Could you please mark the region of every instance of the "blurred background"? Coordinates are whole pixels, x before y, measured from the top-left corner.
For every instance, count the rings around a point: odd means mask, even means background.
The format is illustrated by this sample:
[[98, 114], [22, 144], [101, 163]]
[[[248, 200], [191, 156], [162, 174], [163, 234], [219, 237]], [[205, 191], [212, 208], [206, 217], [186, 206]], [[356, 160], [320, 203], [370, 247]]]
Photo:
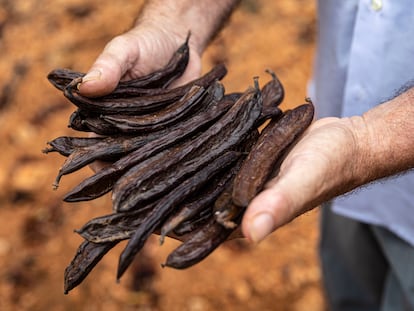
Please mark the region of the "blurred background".
[[[58, 191], [52, 190], [52, 183], [64, 158], [57, 154], [44, 155], [41, 151], [49, 140], [62, 135], [80, 135], [67, 127], [68, 119], [74, 108], [46, 79], [47, 74], [54, 68], [69, 68], [85, 72], [109, 40], [131, 27], [143, 1], [75, 0], [0, 0], [0, 293], [0, 310], [36, 311], [65, 310], [167, 310], [172, 311], [243, 310], [325, 310], [324, 301], [317, 255], [318, 233], [318, 210], [312, 211], [279, 230], [257, 246], [240, 239], [227, 242], [199, 264], [186, 270], [163, 269], [160, 265], [178, 242], [168, 239], [161, 248], [154, 236], [118, 285], [115, 280], [118, 257], [125, 244], [121, 243], [104, 257], [83, 283], [65, 296], [63, 292], [63, 273], [82, 240], [73, 230], [79, 228], [91, 218], [109, 213], [111, 209], [110, 198], [106, 196], [94, 201], [69, 204], [62, 202], [63, 195], [91, 173], [89, 167], [63, 177]], [[230, 71], [223, 81], [227, 91], [242, 91], [252, 84], [252, 78], [257, 75], [267, 82], [266, 68], [274, 70], [284, 85], [286, 93], [282, 108], [293, 107], [303, 102], [306, 95], [306, 84], [310, 75], [314, 43], [315, 1], [299, 0], [284, 1], [244, 0], [225, 28], [210, 46], [203, 59], [204, 71], [210, 70], [215, 63], [224, 61]]]

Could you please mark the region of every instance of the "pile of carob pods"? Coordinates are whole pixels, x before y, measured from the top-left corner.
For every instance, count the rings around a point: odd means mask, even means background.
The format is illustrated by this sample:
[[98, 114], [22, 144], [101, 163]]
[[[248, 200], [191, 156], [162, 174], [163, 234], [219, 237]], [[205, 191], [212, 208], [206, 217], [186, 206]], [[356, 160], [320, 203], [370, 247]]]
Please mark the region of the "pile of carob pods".
[[188, 38], [162, 69], [134, 80], [121, 81], [112, 93], [98, 98], [87, 98], [78, 92], [77, 87], [85, 74], [67, 69], [56, 69], [48, 74], [49, 81], [77, 107], [69, 118], [69, 127], [77, 131], [95, 133], [99, 135], [63, 136], [51, 140], [44, 152], [58, 152], [66, 158], [58, 173], [54, 186], [56, 189], [62, 176], [73, 172], [97, 160], [106, 161], [106, 165], [84, 180], [63, 197], [66, 202], [90, 201], [111, 191], [113, 212], [91, 220], [75, 231], [84, 238], [72, 261], [65, 270], [64, 291], [68, 292], [81, 283], [105, 254], [121, 241], [129, 240], [119, 258], [117, 280], [121, 277], [151, 234], [159, 234], [161, 244], [167, 235], [184, 241], [169, 254], [162, 266], [183, 269], [200, 262], [226, 240], [239, 225], [245, 209], [251, 200], [277, 172], [281, 160], [313, 120], [314, 108], [310, 100], [290, 110], [282, 111], [279, 106], [284, 96], [283, 87], [275, 74], [269, 70], [270, 78], [261, 88], [257, 77], [253, 78], [252, 85], [242, 92], [226, 93], [221, 81], [227, 72], [225, 65], [219, 63], [201, 77], [179, 87], [168, 86], [186, 70], [189, 59]]

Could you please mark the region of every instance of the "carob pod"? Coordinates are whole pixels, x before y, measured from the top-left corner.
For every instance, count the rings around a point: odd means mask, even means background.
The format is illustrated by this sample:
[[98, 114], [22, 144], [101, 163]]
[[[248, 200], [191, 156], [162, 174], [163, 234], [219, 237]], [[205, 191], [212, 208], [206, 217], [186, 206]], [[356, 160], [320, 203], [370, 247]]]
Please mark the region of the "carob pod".
[[160, 109], [164, 108], [178, 100], [189, 91], [193, 85], [197, 85], [207, 87], [215, 80], [220, 80], [226, 75], [227, 70], [224, 64], [218, 64], [200, 78], [193, 80], [186, 84], [169, 90], [166, 94], [121, 98], [107, 98], [103, 97], [93, 98], [89, 98], [81, 95], [77, 90], [77, 85], [81, 82], [81, 78], [74, 79], [64, 88], [64, 95], [81, 110], [84, 115], [90, 114], [94, 116], [101, 114], [134, 114], [138, 115], [156, 111]]
[[[110, 136], [115, 135], [135, 134], [140, 134], [148, 132], [152, 132], [166, 127], [173, 123], [178, 121], [180, 117], [184, 117], [186, 113], [189, 113], [193, 107], [200, 103], [205, 96], [205, 88], [194, 84], [190, 90], [174, 103], [165, 108], [149, 113], [141, 115], [129, 115], [119, 114], [94, 116], [89, 114], [82, 116], [82, 111], [78, 115], [82, 126], [79, 130], [91, 131], [101, 135], [106, 135]], [[76, 119], [72, 119], [72, 122], [75, 121], [79, 123]]]
[[[193, 231], [185, 241], [168, 255], [166, 262], [161, 266], [179, 269], [185, 269], [201, 261], [214, 251], [217, 247], [227, 240], [227, 239], [234, 230], [227, 228], [216, 222], [212, 216], [208, 222], [201, 227], [197, 231]], [[235, 221], [239, 223], [240, 219]]]
[[[81, 110], [76, 111], [71, 117], [69, 126], [76, 130], [90, 132], [94, 132], [98, 134], [106, 136], [121, 135], [137, 135], [162, 130], [162, 128], [170, 127], [180, 120], [181, 122], [191, 114], [196, 113], [208, 104], [208, 100], [217, 100], [217, 94], [223, 93], [222, 86], [218, 80], [208, 88], [202, 99], [195, 97], [188, 101], [182, 101], [188, 98], [192, 94], [187, 93], [184, 97], [164, 109], [159, 110], [155, 112], [139, 115], [126, 115], [122, 114], [104, 115], [94, 115], [88, 114], [84, 115]], [[201, 86], [196, 86], [201, 88]]]
[[120, 135], [118, 129], [111, 124], [103, 120], [99, 114], [94, 114], [90, 112], [86, 112], [81, 109], [76, 109], [71, 115], [69, 119], [68, 127], [74, 130], [84, 132], [92, 132], [102, 136], [109, 136]]
[[79, 229], [75, 230], [75, 232], [82, 236], [84, 239], [94, 243], [104, 243], [118, 241], [118, 242], [130, 238], [141, 224], [142, 224], [157, 202], [154, 202], [135, 211], [124, 213], [114, 213], [94, 218], [89, 221]]
[[52, 70], [47, 76], [47, 78], [52, 85], [58, 89], [58, 90], [63, 91], [66, 86], [73, 80], [76, 79], [81, 78], [86, 75], [84, 74], [86, 73], [79, 72], [71, 69], [65, 68], [59, 68]]
[[106, 137], [89, 146], [79, 147], [75, 148], [72, 152], [66, 159], [62, 166], [60, 168], [54, 183], [53, 185], [54, 189], [58, 188], [60, 180], [63, 176], [74, 172], [82, 168], [96, 160], [107, 161], [111, 162], [117, 160], [123, 156], [147, 144], [156, 139], [161, 137], [162, 133], [155, 133], [157, 134], [150, 135], [130, 137], [121, 136], [117, 137]]
[[64, 196], [64, 201], [69, 202], [75, 202], [94, 199], [112, 190], [113, 186], [120, 176], [133, 166], [152, 157], [151, 162], [164, 155], [165, 150], [192, 136], [199, 131], [203, 131], [206, 127], [228, 111], [234, 104], [232, 100], [225, 97], [217, 102], [213, 101], [202, 111], [188, 119], [165, 130], [158, 138], [128, 154], [112, 164], [107, 166], [83, 181]]
[[232, 106], [228, 112], [213, 125], [204, 132], [182, 146], [177, 146], [176, 148], [168, 150], [163, 158], [158, 159], [150, 165], [146, 163], [142, 163], [126, 172], [115, 184], [113, 190], [112, 195], [113, 209], [120, 212], [131, 210], [140, 205], [166, 192], [184, 179], [195, 170], [201, 169], [207, 163], [222, 153], [238, 145], [248, 136], [260, 115], [262, 106], [261, 94], [257, 84], [255, 88], [250, 87], [240, 99]]
[[81, 110], [84, 115], [90, 114], [95, 117], [98, 114], [116, 114], [121, 112], [125, 114], [141, 114], [155, 111], [167, 106], [182, 97], [185, 92], [171, 91], [164, 95], [142, 96], [135, 98], [106, 98], [102, 97], [94, 98], [89, 98], [80, 94], [76, 89], [77, 89], [78, 84], [82, 82], [82, 78], [76, 78], [64, 88], [64, 95]]
[[104, 137], [80, 137], [64, 136], [60, 136], [46, 143], [50, 146], [42, 150], [43, 153], [57, 152], [64, 156], [68, 156], [74, 152], [79, 148], [90, 147], [98, 143], [104, 139]]
[[294, 143], [301, 134], [306, 130], [313, 120], [314, 112], [314, 106], [309, 99], [307, 103], [286, 112], [284, 116], [280, 119], [272, 121], [264, 128], [260, 136], [247, 157], [235, 178], [232, 199], [235, 204], [245, 208], [264, 186], [273, 170], [275, 165], [290, 145]]
[[176, 122], [188, 112], [195, 106], [200, 103], [206, 90], [200, 86], [194, 85], [186, 94], [174, 103], [164, 109], [158, 110], [152, 113], [141, 115], [101, 115], [100, 117], [103, 121], [107, 122], [122, 133], [145, 131], [153, 131], [167, 126], [171, 123]]
[[269, 69], [265, 71], [271, 75], [272, 79], [263, 86], [261, 90], [262, 94], [263, 102], [263, 107], [261, 120], [272, 118], [276, 118], [282, 115], [282, 111], [278, 107], [284, 98], [284, 89], [282, 84], [275, 73]]
[[194, 85], [181, 99], [164, 109], [149, 114], [136, 116], [126, 115], [102, 115], [101, 118], [102, 119], [110, 124], [119, 131], [120, 134], [144, 133], [151, 132], [168, 127], [182, 120], [190, 115], [195, 113], [205, 105], [208, 105], [211, 100], [220, 100], [224, 95], [224, 88], [220, 81], [216, 81], [206, 90], [200, 86]]
[[[128, 89], [128, 87], [137, 88], [165, 88], [173, 81], [183, 74], [187, 66], [189, 59], [189, 46], [188, 44], [190, 36], [190, 31], [185, 41], [175, 52], [167, 64], [162, 68], [147, 75], [138, 78], [120, 82], [117, 88], [123, 91], [118, 93], [125, 93]], [[69, 69], [55, 69], [48, 74], [47, 79], [58, 89], [63, 91], [64, 89], [72, 80], [83, 77], [86, 74]]]
[[80, 284], [87, 276], [108, 251], [114, 247], [118, 242], [114, 242], [100, 243], [100, 244], [84, 241], [79, 247], [74, 257], [70, 263], [65, 270], [64, 277], [64, 293], [67, 294], [71, 290]]
[[[81, 109], [76, 109], [70, 116], [69, 118], [68, 127], [72, 129], [77, 131], [88, 132], [92, 132], [92, 130], [85, 124], [84, 120], [86, 116], [83, 116], [83, 111], [82, 113]], [[94, 118], [98, 117], [99, 116], [95, 115], [94, 116], [90, 116]]]
[[[145, 86], [139, 86], [139, 84], [135, 86], [128, 82], [134, 80], [130, 80], [126, 81], [120, 81], [116, 88], [112, 92], [101, 97], [106, 99], [113, 98], [124, 98], [142, 96], [155, 95], [159, 95], [167, 93], [168, 89], [161, 87], [157, 87], [145, 88]], [[87, 74], [80, 72], [65, 68], [59, 68], [53, 70], [48, 74], [48, 78], [49, 82], [59, 90], [63, 91], [66, 86], [75, 79], [82, 78]]]
[[100, 116], [96, 115], [86, 114], [84, 115], [82, 110], [78, 110], [71, 116], [70, 121], [69, 127], [77, 131], [90, 132], [103, 136], [110, 136], [119, 135], [117, 128], [108, 122], [104, 121]]
[[131, 86], [120, 84], [122, 85], [118, 85], [116, 89], [110, 93], [99, 98], [103, 99], [112, 99], [131, 98], [135, 98], [145, 96], [153, 96], [157, 95], [159, 96], [167, 93], [171, 90], [167, 88], [139, 88]]
[[139, 226], [123, 251], [120, 256], [117, 274], [117, 279], [120, 279], [123, 274], [131, 263], [133, 259], [143, 246], [148, 238], [162, 222], [167, 217], [173, 212], [175, 207], [188, 197], [200, 189], [210, 180], [240, 158], [241, 152], [229, 151], [222, 154], [206, 165], [203, 170], [197, 171], [195, 173], [165, 195], [157, 202], [149, 215], [145, 218], [143, 223]]

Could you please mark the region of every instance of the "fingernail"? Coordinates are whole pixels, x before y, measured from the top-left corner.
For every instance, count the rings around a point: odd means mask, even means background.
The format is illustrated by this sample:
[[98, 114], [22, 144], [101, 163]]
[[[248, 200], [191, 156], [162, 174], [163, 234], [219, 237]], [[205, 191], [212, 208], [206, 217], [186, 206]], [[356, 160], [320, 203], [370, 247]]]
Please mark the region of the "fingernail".
[[101, 76], [101, 71], [97, 70], [93, 70], [89, 72], [82, 78], [82, 83], [84, 83], [90, 81], [99, 80]]
[[260, 213], [254, 217], [250, 223], [249, 232], [250, 230], [250, 237], [253, 242], [257, 243], [261, 241], [268, 235], [273, 231], [274, 225], [274, 221], [272, 216], [268, 213]]

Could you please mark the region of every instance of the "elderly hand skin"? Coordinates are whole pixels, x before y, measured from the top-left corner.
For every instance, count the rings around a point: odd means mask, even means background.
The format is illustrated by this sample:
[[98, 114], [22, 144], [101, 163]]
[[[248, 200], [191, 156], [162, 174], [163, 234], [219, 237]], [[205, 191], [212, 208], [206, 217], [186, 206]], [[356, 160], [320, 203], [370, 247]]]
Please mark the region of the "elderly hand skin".
[[[80, 92], [85, 96], [94, 97], [105, 95], [113, 91], [121, 79], [127, 80], [136, 78], [142, 76], [159, 69], [166, 65], [172, 55], [186, 39], [186, 32], [177, 35], [169, 34], [162, 29], [146, 28], [141, 26], [132, 29], [128, 32], [116, 37], [109, 42], [90, 69], [79, 87]], [[201, 67], [200, 56], [192, 45], [193, 40], [190, 39], [190, 61], [184, 74], [180, 78], [176, 80], [172, 86], [194, 79], [200, 75]]]
[[146, 2], [142, 8], [134, 27], [129, 31], [116, 37], [109, 42], [89, 70], [78, 89], [84, 96], [95, 97], [104, 95], [113, 91], [121, 79], [127, 80], [136, 78], [150, 73], [165, 66], [174, 53], [185, 41], [189, 31], [191, 32], [189, 43], [190, 49], [190, 56], [189, 63], [185, 72], [171, 87], [185, 83], [200, 76], [201, 70], [201, 55], [208, 44], [214, 37], [240, 0], [224, 0], [220, 1], [202, 0], [195, 2], [191, 0], [154, 0]]
[[412, 88], [395, 98], [374, 108], [363, 115], [349, 118], [326, 118], [318, 120], [311, 125], [297, 144], [290, 152], [282, 164], [278, 176], [269, 182], [265, 189], [254, 198], [248, 207], [242, 222], [242, 232], [249, 239], [255, 242], [259, 242], [276, 229], [288, 223], [298, 216], [328, 200], [375, 180], [405, 171], [414, 167], [414, 89]]

